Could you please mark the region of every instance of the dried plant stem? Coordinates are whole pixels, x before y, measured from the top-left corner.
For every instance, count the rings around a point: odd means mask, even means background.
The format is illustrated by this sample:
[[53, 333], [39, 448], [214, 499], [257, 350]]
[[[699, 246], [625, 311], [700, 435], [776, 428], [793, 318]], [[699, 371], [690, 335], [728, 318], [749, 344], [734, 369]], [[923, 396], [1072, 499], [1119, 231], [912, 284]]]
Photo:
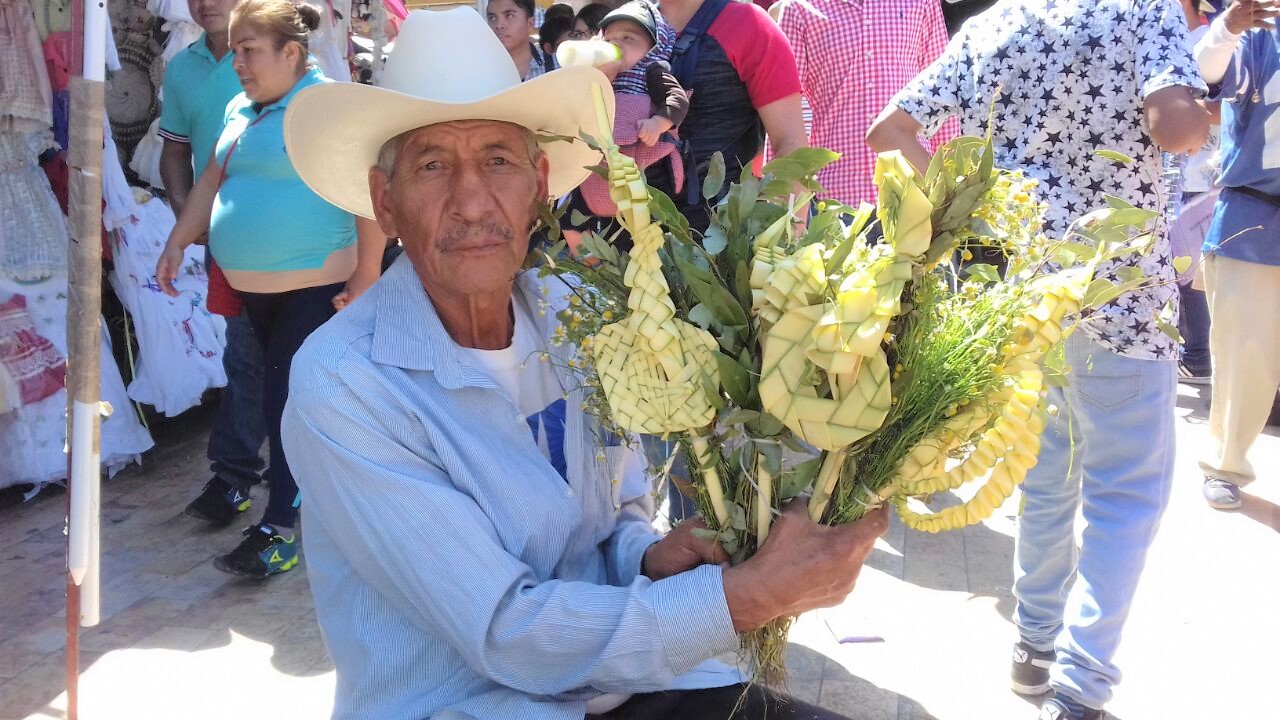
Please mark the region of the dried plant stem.
[[757, 494], [756, 517], [756, 544], [757, 548], [763, 545], [769, 533], [772, 518], [773, 478], [766, 467], [764, 456], [757, 456]]
[[810, 498], [808, 507], [811, 519], [815, 522], [820, 522], [834, 493], [836, 483], [842, 470], [846, 456], [844, 449], [836, 451], [827, 451], [814, 484], [814, 492]]

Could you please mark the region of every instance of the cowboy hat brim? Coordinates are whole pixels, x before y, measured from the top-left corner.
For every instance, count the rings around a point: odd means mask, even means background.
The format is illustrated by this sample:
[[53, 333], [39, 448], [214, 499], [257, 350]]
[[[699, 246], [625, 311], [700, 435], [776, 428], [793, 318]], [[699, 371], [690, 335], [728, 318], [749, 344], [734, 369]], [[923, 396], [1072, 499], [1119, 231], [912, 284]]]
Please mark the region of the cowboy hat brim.
[[[316, 194], [338, 207], [365, 218], [374, 218], [368, 182], [368, 171], [376, 164], [379, 151], [387, 141], [403, 133], [433, 124], [466, 120], [489, 120], [513, 123], [537, 133], [578, 138], [581, 133], [598, 135], [592, 86], [600, 87], [612, 126], [614, 98], [611, 85], [603, 74], [591, 67], [573, 67], [557, 70], [477, 101], [456, 103], [428, 100], [392, 90], [360, 84], [331, 82], [302, 89], [290, 102], [284, 121], [285, 148], [298, 174]], [[541, 143], [550, 165], [548, 192], [551, 198], [563, 196], [581, 184], [602, 156], [580, 139]]]

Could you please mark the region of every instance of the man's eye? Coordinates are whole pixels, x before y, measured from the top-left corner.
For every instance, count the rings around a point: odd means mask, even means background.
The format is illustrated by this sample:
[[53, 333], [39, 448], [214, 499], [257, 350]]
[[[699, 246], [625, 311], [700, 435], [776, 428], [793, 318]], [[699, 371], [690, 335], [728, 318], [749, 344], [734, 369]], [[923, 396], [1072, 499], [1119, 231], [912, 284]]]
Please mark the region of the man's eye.
[[508, 160], [504, 157], [494, 157], [491, 161], [492, 164], [499, 166], [505, 166], [510, 164]]
[[440, 169], [441, 165], [439, 161], [430, 161], [423, 163], [419, 166], [419, 170], [434, 171]]

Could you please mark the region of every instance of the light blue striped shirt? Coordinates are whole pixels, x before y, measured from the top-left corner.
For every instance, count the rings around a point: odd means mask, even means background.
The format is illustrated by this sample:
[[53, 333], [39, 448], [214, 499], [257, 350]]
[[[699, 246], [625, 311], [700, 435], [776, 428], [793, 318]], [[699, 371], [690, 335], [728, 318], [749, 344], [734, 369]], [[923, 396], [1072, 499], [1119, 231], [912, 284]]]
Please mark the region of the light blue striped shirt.
[[[580, 410], [583, 397], [575, 379], [557, 370], [555, 377], [566, 391], [565, 450], [567, 482], [548, 461], [505, 392], [448, 337], [406, 254], [364, 296], [310, 336], [294, 360], [282, 436], [291, 467], [302, 489], [307, 566], [320, 627], [338, 673], [334, 718], [404, 719], [437, 718], [583, 718], [588, 700], [603, 693], [637, 693], [723, 686], [740, 681], [737, 672], [708, 659], [737, 648], [719, 568], [710, 564], [656, 583], [639, 574], [643, 552], [658, 539], [650, 524], [652, 497], [642, 473], [626, 472], [633, 456], [624, 447], [604, 447], [597, 426]], [[518, 276], [514, 292], [530, 308], [551, 305], [536, 321], [551, 363], [562, 368], [569, 356], [549, 342], [563, 298], [560, 282], [528, 272]]]

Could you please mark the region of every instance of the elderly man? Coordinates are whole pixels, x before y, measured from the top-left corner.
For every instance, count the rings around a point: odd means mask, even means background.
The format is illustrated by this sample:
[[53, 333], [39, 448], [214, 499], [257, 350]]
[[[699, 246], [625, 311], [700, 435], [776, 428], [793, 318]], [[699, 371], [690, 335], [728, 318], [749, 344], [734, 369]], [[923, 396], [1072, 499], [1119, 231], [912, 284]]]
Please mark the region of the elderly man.
[[[602, 445], [600, 430], [583, 411], [581, 385], [565, 372], [566, 350], [550, 342], [563, 292], [521, 268], [540, 205], [576, 186], [599, 156], [580, 142], [537, 142], [534, 132], [571, 138], [592, 125], [592, 85], [611, 96], [607, 79], [592, 68], [568, 68], [525, 83], [482, 19], [469, 9], [410, 15], [386, 69], [385, 88], [331, 85], [297, 94], [286, 120], [286, 141], [301, 175], [319, 194], [354, 212], [375, 216], [388, 236], [401, 237], [406, 253], [366, 295], [312, 336], [296, 358], [284, 425], [285, 447], [304, 493], [308, 566], [319, 622], [338, 674], [335, 718], [727, 718], [744, 693], [739, 674], [707, 659], [737, 649], [736, 632], [844, 599], [886, 518], [881, 514], [839, 529], [814, 525], [803, 512], [785, 512], [759, 555], [731, 569], [719, 545], [696, 537], [689, 522], [661, 539], [651, 528], [651, 492], [627, 451]], [[834, 714], [754, 688], [745, 695], [741, 718], [834, 718]]]

